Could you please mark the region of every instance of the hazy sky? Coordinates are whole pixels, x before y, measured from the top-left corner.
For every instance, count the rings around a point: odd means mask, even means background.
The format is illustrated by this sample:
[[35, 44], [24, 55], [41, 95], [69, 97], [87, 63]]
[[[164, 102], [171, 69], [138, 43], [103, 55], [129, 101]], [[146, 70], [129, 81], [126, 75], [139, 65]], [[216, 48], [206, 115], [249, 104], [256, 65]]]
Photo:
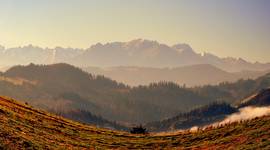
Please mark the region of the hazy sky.
[[31, 44], [43, 47], [54, 47], [56, 46], [85, 48], [97, 42], [127, 41], [138, 38], [143, 38], [157, 41], [171, 45], [177, 43], [189, 43], [197, 52], [210, 52], [222, 56], [242, 57], [249, 60], [254, 61], [258, 60], [263, 62], [270, 61], [270, 0], [0, 0], [0, 44], [9, 47]]

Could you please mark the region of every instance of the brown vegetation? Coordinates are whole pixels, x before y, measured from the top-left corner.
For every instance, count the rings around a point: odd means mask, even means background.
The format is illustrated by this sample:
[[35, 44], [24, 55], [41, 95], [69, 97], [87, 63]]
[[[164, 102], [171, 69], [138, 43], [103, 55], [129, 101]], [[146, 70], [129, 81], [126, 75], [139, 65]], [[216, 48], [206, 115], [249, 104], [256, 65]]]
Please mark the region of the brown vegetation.
[[161, 135], [156, 134], [142, 135], [133, 135], [126, 132], [115, 131], [88, 126], [59, 117], [30, 107], [26, 105], [20, 104], [11, 99], [1, 97], [0, 102], [0, 148], [7, 149], [92, 149], [147, 149], [170, 149], [174, 148], [209, 149], [219, 149], [223, 148], [227, 149], [231, 148], [236, 149], [270, 149], [270, 117], [268, 116], [263, 117], [228, 125], [220, 126], [216, 128], [210, 127], [205, 130], [200, 129], [196, 132], [184, 131], [176, 133]]

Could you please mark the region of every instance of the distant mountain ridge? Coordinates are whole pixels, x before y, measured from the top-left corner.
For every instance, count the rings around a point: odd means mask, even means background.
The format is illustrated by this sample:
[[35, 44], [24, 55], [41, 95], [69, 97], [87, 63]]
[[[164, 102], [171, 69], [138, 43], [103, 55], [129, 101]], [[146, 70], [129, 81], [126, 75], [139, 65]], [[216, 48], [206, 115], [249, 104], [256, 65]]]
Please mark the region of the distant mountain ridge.
[[99, 75], [103, 75], [107, 77], [111, 78], [117, 81], [117, 82], [121, 82], [127, 84], [131, 86], [145, 85], [149, 85], [151, 83], [165, 81], [172, 82], [189, 87], [208, 85], [216, 85], [223, 82], [235, 82], [240, 79], [255, 79], [266, 74], [270, 72], [270, 71], [249, 71], [235, 72], [233, 73], [224, 71], [214, 66], [207, 64], [201, 64], [197, 65], [186, 66], [173, 68], [160, 68], [138, 67], [109, 67], [105, 68], [93, 67], [87, 67], [82, 69], [92, 74]]
[[78, 49], [57, 47], [53, 49], [45, 48], [45, 49], [31, 45], [23, 47], [5, 49], [4, 47], [0, 48], [0, 66], [4, 67], [7, 66], [11, 66], [21, 64], [25, 65], [30, 63], [41, 64], [48, 64], [64, 62], [81, 67], [96, 66], [101, 67], [124, 66], [153, 67], [159, 68], [170, 67], [178, 67], [190, 65], [205, 64], [209, 64], [229, 72], [237, 72], [245, 70], [258, 71], [266, 70], [270, 69], [270, 63], [258, 63], [260, 62], [252, 63], [240, 58], [239, 59], [230, 57], [226, 58], [221, 58], [209, 53], [200, 54], [195, 52], [188, 44], [179, 44], [171, 46], [148, 40], [137, 39], [127, 42], [116, 42], [104, 44], [99, 43], [86, 49]]

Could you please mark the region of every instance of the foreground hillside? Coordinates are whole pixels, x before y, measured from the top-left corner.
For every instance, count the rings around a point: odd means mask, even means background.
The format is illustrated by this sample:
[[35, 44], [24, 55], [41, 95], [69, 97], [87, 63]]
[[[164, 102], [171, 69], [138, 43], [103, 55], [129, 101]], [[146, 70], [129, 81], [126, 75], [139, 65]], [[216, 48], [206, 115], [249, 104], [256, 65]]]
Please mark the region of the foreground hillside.
[[70, 121], [32, 108], [26, 105], [19, 104], [13, 100], [1, 97], [0, 100], [0, 149], [87, 149], [91, 148], [112, 149], [118, 148], [127, 149], [136, 148], [141, 149], [166, 148], [170, 149], [174, 147], [183, 148], [248, 148], [252, 149], [256, 148], [265, 149], [270, 149], [270, 117], [268, 116], [247, 121], [237, 124], [233, 124], [213, 129], [206, 129], [205, 131], [191, 132], [185, 131], [185, 132], [161, 134], [139, 135], [132, 135], [128, 133], [97, 128]]

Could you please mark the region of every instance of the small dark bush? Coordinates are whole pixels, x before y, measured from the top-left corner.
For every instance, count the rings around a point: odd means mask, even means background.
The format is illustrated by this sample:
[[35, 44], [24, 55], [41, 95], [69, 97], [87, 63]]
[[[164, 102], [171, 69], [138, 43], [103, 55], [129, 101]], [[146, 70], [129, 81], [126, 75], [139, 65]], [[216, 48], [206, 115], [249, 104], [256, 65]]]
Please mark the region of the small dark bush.
[[142, 125], [139, 126], [135, 127], [133, 127], [130, 131], [130, 133], [135, 134], [148, 134], [147, 129], [142, 127]]
[[3, 113], [1, 114], [5, 114], [5, 111], [1, 109], [0, 110], [0, 114]]

